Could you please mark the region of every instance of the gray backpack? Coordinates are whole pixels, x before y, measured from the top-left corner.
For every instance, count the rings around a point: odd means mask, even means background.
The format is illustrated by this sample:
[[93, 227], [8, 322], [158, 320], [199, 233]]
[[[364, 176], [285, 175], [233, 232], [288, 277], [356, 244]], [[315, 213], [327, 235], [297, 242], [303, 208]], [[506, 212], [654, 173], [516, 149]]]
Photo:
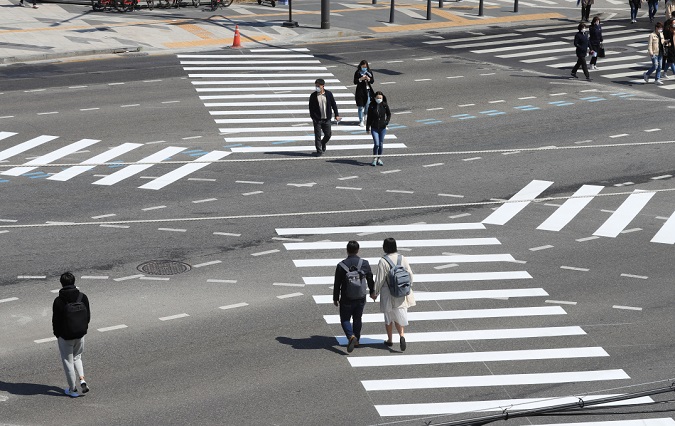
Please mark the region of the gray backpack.
[[411, 275], [401, 264], [402, 256], [398, 254], [397, 262], [395, 265], [386, 254], [382, 258], [384, 258], [390, 266], [388, 285], [390, 292], [393, 297], [402, 297], [406, 296], [410, 293], [412, 282]]
[[362, 270], [363, 259], [359, 259], [357, 266], [349, 268], [342, 262], [338, 263], [346, 272], [345, 282], [342, 284], [345, 288], [345, 297], [351, 300], [361, 299], [367, 296], [367, 283], [365, 274]]

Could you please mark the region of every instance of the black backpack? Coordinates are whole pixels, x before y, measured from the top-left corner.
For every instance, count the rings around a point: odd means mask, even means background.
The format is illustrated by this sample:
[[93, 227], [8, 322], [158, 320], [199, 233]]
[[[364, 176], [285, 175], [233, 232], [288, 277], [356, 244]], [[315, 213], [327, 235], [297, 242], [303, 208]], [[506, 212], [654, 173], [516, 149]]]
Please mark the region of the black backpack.
[[339, 264], [346, 272], [345, 280], [343, 284], [345, 288], [345, 297], [351, 300], [361, 299], [367, 296], [367, 282], [365, 274], [362, 270], [363, 259], [359, 259], [357, 266], [348, 268], [344, 262], [340, 262]]
[[82, 302], [83, 294], [80, 292], [75, 302], [70, 302], [65, 305], [64, 331], [65, 335], [64, 338], [67, 340], [80, 338], [87, 333], [88, 325], [88, 314], [86, 305]]

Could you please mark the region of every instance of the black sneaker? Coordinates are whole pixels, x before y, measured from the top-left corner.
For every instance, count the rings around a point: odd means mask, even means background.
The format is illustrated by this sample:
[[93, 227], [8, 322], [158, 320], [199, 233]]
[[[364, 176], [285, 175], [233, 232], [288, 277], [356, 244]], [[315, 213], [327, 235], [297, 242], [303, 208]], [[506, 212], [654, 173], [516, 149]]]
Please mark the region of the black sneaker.
[[352, 335], [349, 339], [349, 342], [347, 346], [347, 352], [350, 353], [354, 350], [354, 346], [355, 346], [357, 340], [355, 336]]
[[384, 343], [386, 346], [391, 347], [393, 346], [393, 342], [389, 341], [384, 341]]
[[89, 392], [89, 388], [86, 382], [82, 381], [80, 385], [81, 385], [82, 393], [86, 393]]
[[400, 338], [400, 347], [402, 352], [406, 350], [407, 346], [405, 339], [402, 335]]
[[324, 143], [322, 143], [322, 152], [325, 153], [326, 151], [326, 144]]
[[577, 74], [575, 73], [571, 73], [571, 76], [574, 78], [578, 78]]

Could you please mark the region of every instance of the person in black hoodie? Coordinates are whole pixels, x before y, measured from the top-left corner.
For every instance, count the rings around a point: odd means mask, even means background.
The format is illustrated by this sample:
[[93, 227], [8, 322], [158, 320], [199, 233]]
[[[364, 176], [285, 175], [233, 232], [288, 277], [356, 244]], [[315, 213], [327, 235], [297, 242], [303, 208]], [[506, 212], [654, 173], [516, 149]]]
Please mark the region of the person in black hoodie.
[[76, 372], [79, 376], [82, 393], [88, 392], [89, 388], [85, 380], [83, 366], [81, 358], [84, 345], [84, 340], [91, 317], [89, 302], [87, 296], [79, 291], [75, 285], [75, 278], [71, 272], [61, 274], [60, 280], [62, 287], [59, 292], [59, 296], [55, 298], [53, 305], [53, 314], [52, 318], [53, 334], [57, 337], [60, 354], [69, 387], [65, 389], [65, 394], [73, 398], [79, 396], [76, 385]]
[[581, 22], [578, 26], [578, 32], [575, 36], [574, 43], [576, 50], [577, 61], [571, 72], [571, 77], [577, 78], [577, 72], [580, 66], [588, 82], [591, 80], [586, 62], [586, 56], [589, 50], [589, 39], [587, 32], [586, 25]]
[[383, 145], [387, 127], [391, 118], [391, 113], [387, 103], [386, 98], [380, 90], [375, 93], [375, 102], [370, 105], [367, 117], [366, 126], [366, 132], [371, 132], [374, 144], [373, 149], [374, 160], [370, 165], [374, 166], [378, 165], [383, 166], [383, 163], [380, 157], [383, 152]]

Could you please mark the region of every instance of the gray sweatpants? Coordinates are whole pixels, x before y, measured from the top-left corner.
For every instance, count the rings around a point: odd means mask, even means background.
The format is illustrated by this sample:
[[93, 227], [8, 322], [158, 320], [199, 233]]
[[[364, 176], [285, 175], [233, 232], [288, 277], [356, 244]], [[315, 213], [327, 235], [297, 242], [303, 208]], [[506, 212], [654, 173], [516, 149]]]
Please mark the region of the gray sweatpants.
[[58, 341], [59, 350], [63, 366], [70, 390], [76, 390], [77, 379], [84, 376], [83, 364], [81, 358], [84, 346], [84, 336], [80, 339], [66, 340], [60, 337], [59, 336]]

